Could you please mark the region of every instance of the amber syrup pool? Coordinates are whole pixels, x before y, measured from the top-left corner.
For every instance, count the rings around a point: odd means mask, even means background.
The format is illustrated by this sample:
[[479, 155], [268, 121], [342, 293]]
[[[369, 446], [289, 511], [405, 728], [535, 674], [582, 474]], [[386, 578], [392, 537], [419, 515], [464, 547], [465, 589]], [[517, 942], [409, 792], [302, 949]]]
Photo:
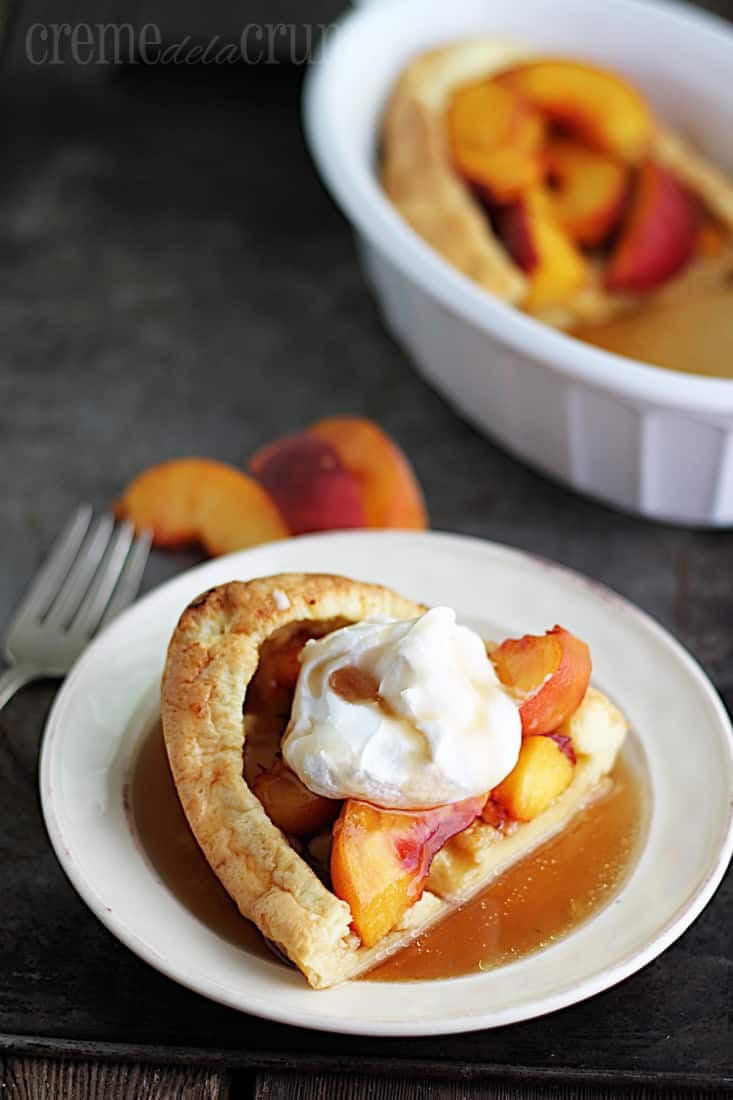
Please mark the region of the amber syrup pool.
[[[440, 979], [484, 971], [522, 957], [560, 939], [607, 904], [620, 889], [634, 865], [643, 840], [647, 816], [646, 788], [637, 770], [623, 753], [607, 793], [579, 813], [565, 830], [494, 881], [489, 887], [410, 946], [368, 974], [368, 980], [399, 981]], [[130, 809], [139, 842], [163, 882], [191, 913], [223, 938], [260, 957], [271, 958], [256, 928], [242, 917], [203, 857], [184, 817], [169, 769], [159, 723], [144, 740], [135, 762], [129, 786]]]

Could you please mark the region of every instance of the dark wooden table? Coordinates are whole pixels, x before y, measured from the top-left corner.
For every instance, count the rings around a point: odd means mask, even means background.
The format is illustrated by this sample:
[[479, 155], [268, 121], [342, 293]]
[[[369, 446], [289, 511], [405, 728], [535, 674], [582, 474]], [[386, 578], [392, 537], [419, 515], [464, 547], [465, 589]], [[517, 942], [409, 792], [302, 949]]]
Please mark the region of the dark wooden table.
[[[16, 73], [3, 81], [4, 166], [0, 181], [0, 310], [4, 359], [0, 374], [0, 435], [4, 477], [0, 585], [0, 622], [4, 621], [62, 523], [80, 499], [103, 507], [139, 468], [176, 454], [201, 453], [239, 464], [264, 440], [324, 415], [351, 412], [373, 416], [398, 438], [416, 463], [435, 527], [472, 533], [541, 553], [600, 579], [633, 599], [670, 628], [706, 667], [730, 708], [733, 701], [733, 533], [684, 530], [644, 523], [572, 494], [511, 459], [463, 423], [415, 375], [403, 354], [386, 336], [356, 266], [349, 231], [317, 182], [303, 148], [297, 121], [300, 73], [278, 64], [258, 70], [132, 69], [100, 79], [71, 81], [50, 70]], [[0, 1032], [15, 1032], [0, 1061], [0, 1097], [206, 1098], [387, 1098], [445, 1100], [465, 1098], [640, 1096], [631, 1074], [624, 1090], [576, 1067], [564, 1077], [473, 1081], [459, 1069], [451, 1080], [359, 1075], [359, 1060], [344, 1058], [340, 1072], [294, 1072], [273, 1054], [259, 1067], [179, 1064], [167, 1046], [167, 1064], [156, 1066], [124, 1042], [167, 1023], [154, 1014], [190, 1015], [189, 1042], [195, 1034], [199, 1001], [156, 975], [117, 944], [75, 897], [50, 851], [38, 813], [35, 772], [40, 734], [56, 685], [29, 686], [0, 715]], [[654, 1040], [691, 1073], [710, 1069], [695, 1058], [695, 1035], [715, 1031], [719, 1017], [678, 1028], [673, 1006], [658, 1004], [654, 983], [672, 968], [704, 1012], [705, 990], [731, 969], [730, 940], [713, 914], [705, 917], [634, 985], [649, 1011], [670, 1018]], [[154, 555], [145, 578], [148, 589], [196, 560], [193, 554]], [[631, 1067], [653, 1069], [657, 1050], [644, 1048], [619, 1024]], [[725, 1013], [709, 1048], [722, 1066], [731, 1038]], [[94, 1011], [103, 1002], [113, 1005], [105, 1033]], [[703, 1095], [693, 1085], [664, 1090], [667, 1097]], [[557, 1052], [564, 1025], [546, 1024]], [[570, 1050], [578, 1015], [566, 1017]], [[62, 1044], [81, 1033], [89, 1042]], [[112, 1036], [120, 1047], [98, 1045]]]

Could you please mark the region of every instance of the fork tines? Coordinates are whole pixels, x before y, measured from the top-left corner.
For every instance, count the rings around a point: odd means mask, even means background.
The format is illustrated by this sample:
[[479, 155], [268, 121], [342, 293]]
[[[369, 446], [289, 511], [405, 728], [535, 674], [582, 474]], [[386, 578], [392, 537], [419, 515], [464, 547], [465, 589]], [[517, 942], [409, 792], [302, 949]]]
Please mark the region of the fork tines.
[[116, 524], [112, 515], [106, 512], [94, 519], [90, 505], [81, 505], [60, 536], [20, 606], [16, 618], [29, 617], [49, 628], [72, 631], [91, 636], [131, 602], [137, 593], [150, 548], [150, 532], [144, 532], [135, 537], [133, 525], [126, 521]]

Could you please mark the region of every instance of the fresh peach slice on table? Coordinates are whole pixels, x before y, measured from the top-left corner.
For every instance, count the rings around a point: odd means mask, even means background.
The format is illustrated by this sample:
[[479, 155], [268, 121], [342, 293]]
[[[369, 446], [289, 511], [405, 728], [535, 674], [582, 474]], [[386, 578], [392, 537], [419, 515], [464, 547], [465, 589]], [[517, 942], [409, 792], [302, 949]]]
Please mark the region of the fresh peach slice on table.
[[612, 72], [581, 62], [559, 59], [540, 59], [518, 65], [500, 74], [496, 79], [522, 96], [550, 120], [557, 123], [592, 147], [609, 154], [628, 164], [638, 163], [648, 151], [654, 127], [653, 117], [642, 96], [632, 85]]
[[486, 795], [420, 812], [388, 811], [358, 800], [347, 800], [334, 827], [334, 840], [331, 858], [331, 875], [334, 892], [350, 905], [355, 930], [366, 947], [372, 946], [395, 926], [409, 907], [421, 897], [433, 857], [452, 837], [466, 829], [480, 813], [486, 800]]
[[151, 529], [156, 546], [172, 547], [201, 542], [210, 554], [217, 555], [271, 540], [285, 537], [289, 533], [277, 509], [265, 491], [254, 479], [226, 464], [206, 459], [184, 457], [152, 467], [133, 480], [115, 506], [115, 514], [120, 518], [130, 520], [137, 529]]
[[553, 219], [547, 197], [539, 192], [530, 192], [514, 202], [495, 208], [494, 221], [498, 236], [515, 262], [529, 276], [529, 286], [523, 305], [528, 309], [538, 309], [562, 304], [588, 280], [588, 266], [585, 258], [569, 237]]
[[379, 528], [422, 529], [427, 528], [428, 520], [423, 495], [411, 465], [400, 447], [374, 422], [364, 418], [352, 417], [341, 417], [320, 420], [307, 429], [309, 433], [331, 445], [339, 455], [344, 465], [360, 483], [366, 526]]
[[469, 181], [487, 192], [494, 201], [505, 202], [515, 198], [525, 190], [539, 182], [543, 173], [539, 153], [544, 135], [544, 123], [538, 112], [510, 89], [489, 79], [460, 88], [453, 97], [447, 111], [447, 127], [452, 155], [458, 171]]
[[651, 290], [665, 282], [689, 261], [694, 252], [698, 228], [697, 210], [691, 195], [670, 171], [648, 159], [641, 165], [628, 213], [606, 269], [605, 284], [609, 290], [635, 293]]
[[309, 836], [329, 826], [338, 815], [341, 805], [339, 801], [322, 797], [310, 791], [282, 761], [277, 761], [271, 770], [261, 773], [253, 782], [253, 790], [273, 823], [286, 832], [301, 836]]
[[541, 813], [569, 786], [574, 774], [574, 764], [563, 745], [551, 736], [534, 735], [524, 738], [517, 763], [512, 771], [491, 793], [491, 801], [505, 808], [511, 817], [521, 821], [529, 821]]
[[551, 141], [545, 151], [545, 162], [548, 174], [550, 209], [559, 226], [577, 243], [590, 246], [604, 241], [621, 217], [628, 184], [628, 170], [622, 163], [607, 154], [593, 150], [576, 141], [558, 138]]
[[250, 461], [250, 468], [278, 507], [291, 533], [298, 534], [340, 528], [360, 528], [366, 525], [361, 488], [357, 479], [347, 468], [333, 446], [305, 431], [276, 441], [259, 450]]
[[588, 688], [591, 672], [591, 660], [588, 645], [558, 625], [542, 636], [527, 635], [518, 639], [508, 639], [492, 652], [491, 658], [500, 681], [525, 697], [520, 707], [523, 737], [554, 732], [579, 706]]
[[250, 461], [251, 469], [276, 501], [285, 520], [293, 532], [360, 526], [424, 529], [428, 523], [422, 493], [411, 466], [401, 449], [373, 421], [356, 417], [339, 417], [320, 420], [301, 433], [274, 442], [256, 453]]

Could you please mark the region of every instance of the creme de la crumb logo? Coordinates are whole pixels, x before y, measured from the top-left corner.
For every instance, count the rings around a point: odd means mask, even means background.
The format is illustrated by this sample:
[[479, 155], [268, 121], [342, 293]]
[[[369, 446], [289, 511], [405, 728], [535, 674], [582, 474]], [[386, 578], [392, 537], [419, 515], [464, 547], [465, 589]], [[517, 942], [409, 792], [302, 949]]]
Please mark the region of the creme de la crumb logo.
[[37, 66], [73, 64], [79, 66], [134, 64], [152, 65], [165, 64], [193, 65], [274, 64], [285, 62], [296, 64], [308, 64], [333, 28], [333, 24], [313, 23], [247, 23], [235, 41], [215, 34], [207, 41], [195, 40], [188, 34], [175, 41], [166, 40], [158, 24], [67, 22], [36, 22], [29, 25], [25, 34], [25, 58], [30, 65]]

